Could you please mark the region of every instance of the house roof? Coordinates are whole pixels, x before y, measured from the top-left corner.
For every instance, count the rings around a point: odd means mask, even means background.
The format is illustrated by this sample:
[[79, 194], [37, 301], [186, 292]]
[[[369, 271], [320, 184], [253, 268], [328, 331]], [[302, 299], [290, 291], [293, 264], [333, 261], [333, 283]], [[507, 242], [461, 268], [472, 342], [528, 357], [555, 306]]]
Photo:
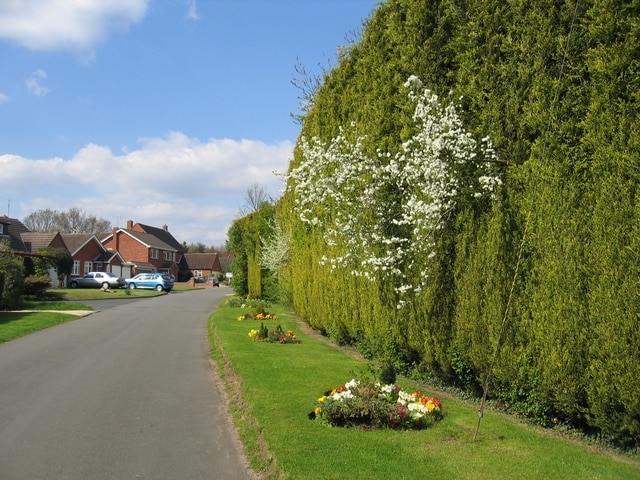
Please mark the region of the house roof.
[[102, 250], [104, 250], [103, 246], [99, 239], [95, 235], [84, 233], [77, 234], [60, 234], [64, 242], [72, 256], [74, 255], [93, 239], [99, 245]]
[[157, 268], [153, 265], [149, 263], [145, 262], [139, 262], [136, 261], [132, 262], [128, 262], [138, 269], [138, 273], [145, 272], [155, 272]]
[[[151, 234], [137, 231], [121, 228], [116, 231], [121, 232], [132, 237], [147, 247], [151, 247], [161, 249], [161, 250], [176, 251], [176, 250], [172, 245], [168, 244], [155, 236]], [[111, 233], [100, 239], [102, 243], [113, 237], [113, 234]]]
[[100, 253], [92, 260], [96, 262], [110, 263], [113, 258], [119, 256], [119, 252], [109, 251], [104, 251]]
[[233, 260], [233, 257], [229, 256], [222, 256], [224, 257], [220, 257], [220, 264], [223, 272], [230, 272], [231, 270], [231, 264]]
[[185, 253], [184, 257], [187, 264], [187, 268], [191, 270], [211, 270], [215, 269], [216, 260], [218, 257], [218, 253]]
[[20, 236], [26, 248], [26, 251], [33, 253], [51, 246], [55, 238], [61, 234], [54, 232], [24, 232], [20, 234]]
[[7, 228], [5, 234], [0, 235], [0, 239], [8, 239], [11, 250], [24, 252], [28, 250], [20, 236], [21, 233], [29, 232], [29, 230], [23, 223], [16, 219], [10, 218], [5, 215], [0, 216], [0, 223], [4, 224]]
[[140, 228], [146, 233], [152, 235], [162, 242], [170, 246], [177, 252], [184, 253], [184, 248], [173, 236], [166, 228], [160, 228], [138, 223], [136, 225]]

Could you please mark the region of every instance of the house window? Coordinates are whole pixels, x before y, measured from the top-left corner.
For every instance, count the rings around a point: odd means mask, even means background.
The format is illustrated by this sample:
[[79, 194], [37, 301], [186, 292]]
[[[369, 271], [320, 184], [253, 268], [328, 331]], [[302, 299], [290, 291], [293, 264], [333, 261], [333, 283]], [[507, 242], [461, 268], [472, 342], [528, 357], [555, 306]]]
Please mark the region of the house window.
[[200, 270], [194, 270], [194, 277], [197, 278], [202, 278], [202, 271]]
[[164, 251], [164, 256], [165, 260], [173, 261], [174, 259], [174, 252], [168, 251]]
[[74, 260], [71, 274], [74, 275], [79, 275], [80, 273], [80, 261], [78, 260]]
[[5, 233], [5, 224], [1, 223], [0, 224], [0, 235], [4, 235]]
[[85, 262], [84, 265], [84, 274], [88, 273], [92, 271], [92, 262]]
[[159, 250], [155, 248], [151, 248], [150, 251], [150, 258], [153, 259], [158, 259], [159, 257]]

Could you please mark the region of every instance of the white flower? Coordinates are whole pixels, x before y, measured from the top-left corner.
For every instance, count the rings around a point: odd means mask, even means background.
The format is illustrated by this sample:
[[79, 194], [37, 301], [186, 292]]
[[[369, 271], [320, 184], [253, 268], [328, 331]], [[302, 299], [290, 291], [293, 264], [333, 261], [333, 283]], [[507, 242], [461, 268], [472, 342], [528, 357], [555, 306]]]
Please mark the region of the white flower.
[[354, 398], [354, 397], [353, 393], [349, 390], [345, 390], [341, 392], [338, 392], [332, 395], [331, 398], [338, 401], [343, 401], [346, 399]]
[[421, 414], [420, 416], [421, 416], [428, 413], [428, 412], [425, 406], [421, 403], [417, 403], [413, 402], [415, 403], [409, 403], [406, 408], [410, 411], [415, 412]]
[[353, 379], [352, 380], [346, 383], [345, 386], [348, 389], [356, 388], [359, 384], [361, 382], [357, 381], [359, 380]]
[[489, 162], [480, 163], [475, 170], [479, 172], [477, 178], [461, 178], [458, 172], [463, 164], [478, 161], [478, 154], [489, 161], [497, 158], [489, 136], [477, 141], [465, 128], [453, 104], [446, 105], [415, 76], [411, 76], [405, 84], [415, 105], [413, 116], [416, 129], [415, 135], [399, 145], [395, 154], [379, 150], [372, 156], [366, 155], [361, 148], [366, 137], [355, 135], [356, 126], [352, 121], [349, 133], [341, 127], [336, 137], [327, 142], [302, 137], [299, 143], [301, 158], [300, 164], [284, 175], [285, 191], [293, 195], [296, 212], [301, 220], [311, 228], [320, 228], [329, 251], [341, 253], [323, 256], [321, 262], [333, 270], [342, 269], [354, 276], [387, 283], [393, 287], [398, 295], [398, 308], [403, 308], [423, 292], [429, 278], [428, 264], [435, 256], [437, 234], [443, 226], [449, 212], [455, 207], [459, 192], [471, 189], [470, 198], [488, 197], [494, 199], [501, 180], [490, 171]]

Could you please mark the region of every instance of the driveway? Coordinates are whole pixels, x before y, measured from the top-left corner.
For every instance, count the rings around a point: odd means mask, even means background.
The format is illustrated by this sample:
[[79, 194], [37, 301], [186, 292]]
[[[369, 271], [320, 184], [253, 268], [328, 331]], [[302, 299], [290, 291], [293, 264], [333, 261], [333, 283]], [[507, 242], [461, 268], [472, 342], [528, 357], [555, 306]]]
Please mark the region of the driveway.
[[229, 289], [215, 289], [184, 292], [113, 305], [89, 316], [35, 333], [0, 345], [0, 480], [70, 479], [109, 480], [145, 479], [155, 480], [252, 479], [239, 442], [228, 420], [208, 355], [206, 328], [208, 315]]

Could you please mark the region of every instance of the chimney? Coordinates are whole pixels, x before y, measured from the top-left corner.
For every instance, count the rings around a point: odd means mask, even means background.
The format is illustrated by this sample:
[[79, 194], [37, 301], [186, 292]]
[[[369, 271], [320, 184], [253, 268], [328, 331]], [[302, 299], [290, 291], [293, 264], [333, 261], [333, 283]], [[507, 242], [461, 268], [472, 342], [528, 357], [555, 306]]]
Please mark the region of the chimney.
[[118, 229], [115, 227], [114, 226], [112, 233], [114, 242], [113, 243], [113, 250], [116, 252], [118, 252], [119, 248], [119, 242]]
[[133, 228], [133, 221], [129, 219], [128, 221], [127, 219], [127, 224], [126, 229], [128, 230], [132, 230]]
[[165, 223], [162, 227], [162, 228], [164, 231], [168, 231], [168, 227]]

